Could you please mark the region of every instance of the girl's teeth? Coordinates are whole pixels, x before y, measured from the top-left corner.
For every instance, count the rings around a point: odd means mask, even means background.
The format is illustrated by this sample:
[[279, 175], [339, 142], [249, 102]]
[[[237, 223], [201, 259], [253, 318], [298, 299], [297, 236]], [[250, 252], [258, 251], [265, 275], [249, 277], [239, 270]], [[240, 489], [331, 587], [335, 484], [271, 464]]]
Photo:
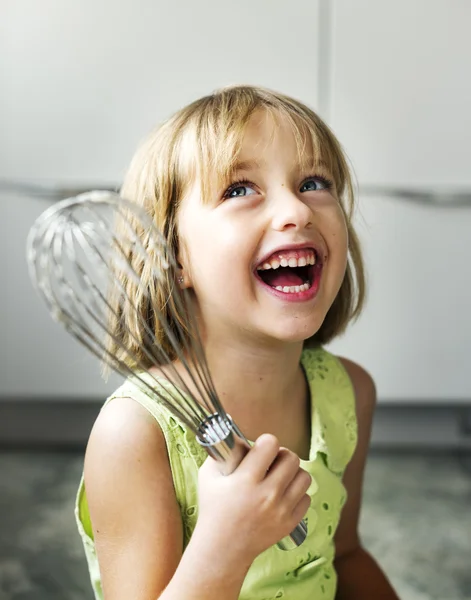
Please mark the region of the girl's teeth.
[[275, 289], [282, 292], [287, 293], [299, 293], [307, 290], [310, 288], [310, 284], [311, 283], [307, 282], [300, 286], [276, 286]]
[[314, 265], [316, 262], [315, 254], [311, 252], [308, 256], [304, 256], [297, 259], [293, 257], [287, 258], [280, 255], [279, 258], [274, 258], [264, 263], [258, 267], [258, 270], [276, 269], [280, 267], [291, 267], [289, 268], [303, 267], [309, 265]]

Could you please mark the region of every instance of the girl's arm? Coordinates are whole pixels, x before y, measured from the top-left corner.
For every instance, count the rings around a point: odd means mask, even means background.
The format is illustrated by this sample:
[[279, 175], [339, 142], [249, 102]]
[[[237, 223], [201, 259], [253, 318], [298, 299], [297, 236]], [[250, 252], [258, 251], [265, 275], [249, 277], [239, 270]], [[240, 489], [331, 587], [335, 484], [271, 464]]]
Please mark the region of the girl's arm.
[[335, 563], [338, 579], [338, 586], [336, 600], [363, 600], [372, 598], [379, 600], [399, 600], [390, 583], [375, 560], [364, 550], [359, 539], [358, 530], [364, 473], [370, 441], [372, 423], [376, 402], [376, 389], [371, 376], [357, 364], [342, 358], [341, 360], [352, 381], [355, 392], [358, 427], [358, 444], [352, 459], [345, 472], [343, 481], [348, 494], [348, 499], [343, 509], [339, 525], [335, 536], [336, 556]]
[[85, 460], [85, 485], [105, 600], [222, 600], [237, 600], [247, 571], [257, 555], [290, 532], [306, 513], [310, 500], [306, 493], [311, 481], [309, 475], [299, 467], [299, 458], [289, 451], [281, 450], [275, 436], [261, 436], [233, 474], [223, 478], [212, 458], [206, 461], [199, 472], [199, 515], [196, 527], [189, 544], [183, 553], [183, 535], [180, 511], [176, 498], [164, 437], [155, 419], [142, 407], [131, 399], [123, 398], [114, 400], [102, 410], [91, 433]]
[[335, 565], [337, 572], [339, 585], [336, 596], [336, 600], [364, 600], [368, 599], [383, 600], [398, 600], [398, 597], [380, 567], [369, 553], [360, 546], [350, 553], [343, 556], [336, 560]]

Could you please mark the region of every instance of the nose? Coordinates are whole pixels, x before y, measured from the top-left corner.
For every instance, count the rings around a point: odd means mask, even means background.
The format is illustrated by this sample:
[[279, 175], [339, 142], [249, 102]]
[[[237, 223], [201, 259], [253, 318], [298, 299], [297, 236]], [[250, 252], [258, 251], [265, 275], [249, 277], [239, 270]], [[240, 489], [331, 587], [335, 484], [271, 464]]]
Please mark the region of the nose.
[[280, 231], [284, 231], [289, 229], [298, 230], [308, 229], [312, 224], [313, 214], [311, 208], [301, 199], [294, 193], [286, 189], [278, 193], [276, 199], [273, 203], [273, 216], [272, 223], [273, 229]]

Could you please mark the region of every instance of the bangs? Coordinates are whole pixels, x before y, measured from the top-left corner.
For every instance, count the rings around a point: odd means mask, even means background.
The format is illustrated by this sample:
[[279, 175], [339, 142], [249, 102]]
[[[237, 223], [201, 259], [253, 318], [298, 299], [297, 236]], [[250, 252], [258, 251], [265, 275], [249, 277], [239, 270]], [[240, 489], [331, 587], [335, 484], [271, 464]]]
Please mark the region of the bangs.
[[281, 118], [289, 123], [296, 142], [297, 150], [297, 160], [301, 170], [306, 171], [317, 171], [328, 174], [331, 178], [339, 195], [343, 193], [345, 186], [345, 172], [342, 166], [343, 157], [337, 144], [331, 133], [313, 112], [312, 115], [303, 111], [304, 115], [290, 111], [279, 111], [275, 118]]
[[258, 108], [255, 102], [241, 102], [242, 98], [234, 98], [232, 102], [223, 102], [224, 98], [217, 96], [204, 98], [204, 106], [200, 105], [197, 113], [190, 118], [181, 134], [178, 152], [178, 171], [181, 179], [185, 179], [190, 185], [199, 179], [203, 203], [210, 203], [221, 188], [230, 178], [237, 164], [245, 132], [251, 116]]
[[239, 165], [239, 157], [245, 132], [251, 118], [257, 111], [265, 111], [277, 124], [281, 121], [289, 124], [295, 138], [300, 168], [307, 171], [314, 170], [325, 172], [332, 178], [339, 197], [343, 194], [348, 176], [342, 151], [334, 135], [315, 113], [297, 101], [279, 94], [258, 88], [239, 86], [235, 88], [227, 88], [201, 100], [181, 131], [177, 150], [179, 179], [193, 184], [196, 179], [200, 181], [203, 204], [213, 202], [219, 191], [230, 183], [234, 173]]

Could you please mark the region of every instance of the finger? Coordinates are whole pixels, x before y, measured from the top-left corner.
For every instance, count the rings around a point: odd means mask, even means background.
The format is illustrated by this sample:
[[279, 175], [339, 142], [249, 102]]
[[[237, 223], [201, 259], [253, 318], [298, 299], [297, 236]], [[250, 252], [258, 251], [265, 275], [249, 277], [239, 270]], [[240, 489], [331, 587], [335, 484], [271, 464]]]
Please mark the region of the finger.
[[302, 497], [298, 503], [295, 507], [293, 511], [293, 520], [295, 524], [298, 524], [305, 516], [311, 504], [311, 497], [305, 493]]
[[276, 437], [270, 434], [263, 434], [256, 440], [254, 445], [243, 459], [237, 469], [237, 472], [242, 472], [249, 473], [252, 478], [257, 481], [262, 481], [266, 476], [268, 471], [275, 460], [280, 449], [279, 443]]
[[312, 482], [312, 476], [303, 469], [299, 469], [295, 476], [289, 485], [286, 489], [283, 499], [290, 504], [296, 506], [303, 497], [307, 492]]
[[268, 483], [270, 480], [270, 485], [274, 485], [281, 495], [283, 495], [296, 476], [299, 470], [300, 461], [296, 454], [284, 448], [281, 448], [275, 460], [272, 464], [266, 478]]

